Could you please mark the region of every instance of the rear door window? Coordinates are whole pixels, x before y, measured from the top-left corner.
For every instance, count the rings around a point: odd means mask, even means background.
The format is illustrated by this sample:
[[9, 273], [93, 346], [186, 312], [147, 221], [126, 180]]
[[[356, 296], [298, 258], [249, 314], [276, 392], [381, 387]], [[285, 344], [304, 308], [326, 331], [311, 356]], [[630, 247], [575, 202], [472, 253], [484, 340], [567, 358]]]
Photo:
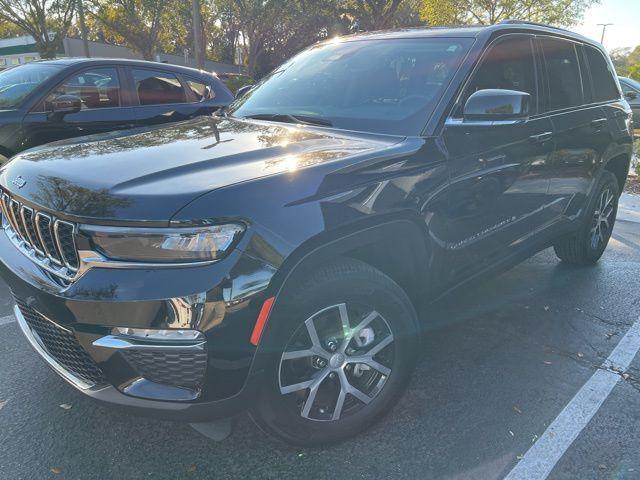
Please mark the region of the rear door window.
[[115, 108], [121, 106], [121, 88], [117, 68], [95, 68], [76, 73], [67, 78], [64, 82], [53, 90], [46, 98], [44, 102], [44, 111], [51, 111], [51, 102], [56, 98], [62, 95], [72, 95], [81, 98], [81, 110], [107, 108]]
[[168, 72], [144, 69], [132, 69], [136, 90], [140, 105], [159, 105], [164, 104], [187, 103], [186, 94], [177, 76]]
[[211, 99], [215, 96], [212, 88], [208, 85], [201, 81], [185, 77], [182, 78], [187, 81], [186, 82], [189, 91], [198, 103], [199, 102]]
[[614, 79], [614, 74], [610, 69], [609, 64], [602, 53], [598, 50], [590, 46], [586, 45], [584, 48], [586, 53], [592, 80], [594, 87], [594, 101], [598, 102], [605, 101], [614, 100], [619, 98], [619, 92]]
[[576, 49], [573, 42], [555, 38], [547, 37], [541, 37], [541, 43], [543, 48], [548, 77], [549, 91], [549, 110], [557, 110], [581, 105], [583, 102], [583, 94], [578, 59]]

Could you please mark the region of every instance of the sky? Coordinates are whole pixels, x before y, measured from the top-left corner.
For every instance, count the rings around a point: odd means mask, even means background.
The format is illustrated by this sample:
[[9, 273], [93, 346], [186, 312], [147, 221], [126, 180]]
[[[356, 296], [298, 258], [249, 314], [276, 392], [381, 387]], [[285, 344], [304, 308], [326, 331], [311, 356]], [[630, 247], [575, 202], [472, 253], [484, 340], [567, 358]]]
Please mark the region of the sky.
[[635, 47], [640, 45], [640, 0], [601, 0], [599, 5], [593, 6], [586, 12], [582, 24], [571, 29], [586, 36], [601, 41], [602, 27], [596, 24], [603, 23], [612, 23], [615, 25], [607, 26], [604, 42], [605, 47], [610, 50], [615, 48], [628, 47]]

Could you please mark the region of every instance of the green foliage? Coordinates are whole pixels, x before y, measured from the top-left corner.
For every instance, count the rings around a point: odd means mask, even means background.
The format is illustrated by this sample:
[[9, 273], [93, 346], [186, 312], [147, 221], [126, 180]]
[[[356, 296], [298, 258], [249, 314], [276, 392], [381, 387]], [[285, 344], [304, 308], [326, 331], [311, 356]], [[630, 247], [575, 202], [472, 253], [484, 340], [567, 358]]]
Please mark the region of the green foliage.
[[9, 38], [24, 35], [26, 32], [13, 23], [6, 20], [0, 19], [0, 39]]
[[634, 49], [623, 48], [621, 49], [616, 49], [611, 52], [612, 61], [617, 71], [618, 75], [633, 78], [640, 81], [640, 45]]
[[190, 27], [189, 20], [185, 21], [185, 17], [190, 18], [189, 4], [183, 0], [88, 0], [87, 23], [93, 35], [99, 32], [101, 39], [113, 43], [126, 45], [138, 52], [147, 60], [153, 60], [156, 52], [160, 50], [167, 51], [173, 51], [185, 44], [185, 38]]
[[35, 40], [37, 50], [42, 58], [54, 58], [62, 44], [62, 40], [67, 34], [74, 16], [75, 8], [75, 0], [0, 0], [0, 20], [13, 25], [26, 34], [31, 35]]
[[244, 86], [248, 85], [252, 85], [256, 83], [255, 79], [249, 76], [245, 75], [230, 75], [225, 81], [226, 86], [230, 89], [234, 96], [238, 90]]
[[538, 22], [561, 26], [571, 26], [580, 22], [586, 9], [594, 4], [599, 3], [600, 0], [423, 0], [420, 12], [422, 19], [432, 25], [473, 24], [494, 24], [507, 19], [518, 19]]

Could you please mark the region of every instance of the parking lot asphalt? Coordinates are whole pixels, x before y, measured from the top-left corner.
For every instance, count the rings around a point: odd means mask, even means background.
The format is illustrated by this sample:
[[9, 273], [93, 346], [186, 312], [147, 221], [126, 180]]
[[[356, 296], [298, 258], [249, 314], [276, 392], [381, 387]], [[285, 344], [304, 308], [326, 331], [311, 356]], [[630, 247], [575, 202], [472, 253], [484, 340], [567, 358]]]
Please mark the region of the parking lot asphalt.
[[[502, 479], [519, 463], [531, 460], [529, 450], [545, 436], [553, 439], [554, 432], [544, 433], [594, 374], [638, 320], [640, 300], [640, 223], [626, 220], [617, 223], [611, 243], [598, 266], [581, 268], [562, 265], [549, 249], [498, 277], [465, 288], [438, 302], [424, 314], [430, 327], [422, 344], [422, 355], [407, 394], [390, 414], [366, 433], [333, 447], [314, 449], [293, 448], [276, 442], [259, 431], [246, 415], [238, 418], [232, 435], [223, 442], [213, 442], [193, 431], [188, 425], [138, 418], [95, 404], [72, 389], [45, 366], [23, 339], [14, 321], [0, 325], [0, 479], [145, 479], [310, 478], [376, 479], [389, 478], [462, 479]], [[548, 479], [640, 479], [640, 355], [636, 355], [601, 405], [553, 466]], [[0, 284], [0, 319], [11, 314], [11, 303], [7, 288]]]

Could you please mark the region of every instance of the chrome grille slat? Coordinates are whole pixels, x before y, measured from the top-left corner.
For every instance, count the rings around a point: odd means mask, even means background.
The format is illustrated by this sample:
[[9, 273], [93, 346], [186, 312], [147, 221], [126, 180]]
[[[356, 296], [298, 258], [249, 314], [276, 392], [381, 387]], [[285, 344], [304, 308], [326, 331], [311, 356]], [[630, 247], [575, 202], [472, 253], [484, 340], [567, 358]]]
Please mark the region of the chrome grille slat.
[[54, 239], [52, 227], [52, 220], [50, 216], [39, 211], [36, 215], [36, 227], [42, 243], [46, 256], [54, 263], [57, 265], [62, 265], [61, 257], [57, 249], [58, 248]]
[[79, 266], [78, 256], [74, 238], [75, 232], [75, 225], [69, 222], [57, 220], [54, 225], [54, 229], [56, 244], [61, 255], [62, 260], [66, 267], [73, 271], [77, 271]]
[[9, 207], [9, 214], [10, 222], [15, 232], [21, 239], [23, 238], [18, 219], [17, 214], [19, 211], [19, 203], [11, 198], [8, 205]]
[[80, 268], [80, 262], [75, 239], [78, 227], [73, 223], [62, 220], [43, 212], [38, 211], [21, 203], [5, 192], [1, 192], [0, 201], [2, 216], [7, 219], [2, 225], [9, 237], [18, 248], [41, 267], [68, 282], [73, 280]]

